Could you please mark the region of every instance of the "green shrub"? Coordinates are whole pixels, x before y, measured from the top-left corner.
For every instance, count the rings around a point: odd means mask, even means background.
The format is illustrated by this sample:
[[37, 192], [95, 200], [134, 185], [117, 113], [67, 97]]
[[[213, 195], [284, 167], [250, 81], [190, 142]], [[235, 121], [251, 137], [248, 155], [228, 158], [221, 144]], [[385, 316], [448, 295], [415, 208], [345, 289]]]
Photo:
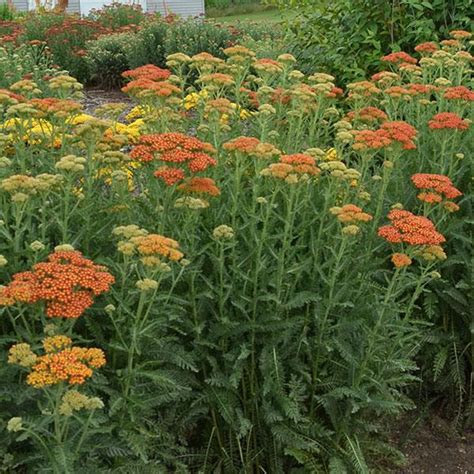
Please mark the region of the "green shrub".
[[[383, 0], [337, 0], [329, 2], [318, 0], [308, 0], [297, 7], [292, 3], [291, 8], [298, 11], [297, 17], [291, 19], [287, 26], [294, 36], [293, 51], [304, 65], [306, 71], [325, 70], [336, 74], [339, 80], [346, 81], [374, 71], [385, 51], [410, 49], [421, 42], [444, 37], [449, 29], [469, 27], [472, 1], [463, 2], [439, 0], [397, 0], [390, 2]], [[286, 8], [289, 2], [279, 2]]]
[[181, 52], [191, 56], [204, 51], [209, 53], [218, 57], [223, 57], [222, 49], [228, 46], [233, 39], [233, 35], [230, 30], [212, 22], [191, 20], [180, 21], [173, 24], [165, 38], [164, 49], [166, 56], [177, 52]]
[[144, 22], [139, 30], [136, 34], [133, 42], [128, 45], [128, 59], [130, 67], [134, 68], [146, 64], [152, 64], [163, 67], [165, 63], [165, 57], [166, 55], [164, 47], [165, 39], [170, 29], [170, 25], [159, 19], [153, 19]]
[[90, 79], [103, 87], [110, 88], [120, 86], [122, 81], [121, 77], [121, 73], [130, 68], [127, 51], [128, 45], [133, 44], [135, 40], [133, 34], [121, 33], [122, 34], [107, 35], [97, 39], [88, 45], [88, 53], [87, 60], [89, 68]]

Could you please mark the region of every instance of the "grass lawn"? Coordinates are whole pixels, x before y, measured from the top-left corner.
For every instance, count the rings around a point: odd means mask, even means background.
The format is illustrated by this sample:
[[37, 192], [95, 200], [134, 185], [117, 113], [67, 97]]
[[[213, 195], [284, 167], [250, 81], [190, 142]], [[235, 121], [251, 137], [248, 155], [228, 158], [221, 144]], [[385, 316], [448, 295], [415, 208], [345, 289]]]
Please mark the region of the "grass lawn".
[[278, 9], [272, 9], [268, 10], [247, 13], [243, 13], [234, 15], [215, 17], [214, 19], [222, 22], [228, 22], [230, 23], [240, 21], [256, 21], [260, 22], [264, 21], [271, 22], [278, 22], [282, 20], [282, 15]]

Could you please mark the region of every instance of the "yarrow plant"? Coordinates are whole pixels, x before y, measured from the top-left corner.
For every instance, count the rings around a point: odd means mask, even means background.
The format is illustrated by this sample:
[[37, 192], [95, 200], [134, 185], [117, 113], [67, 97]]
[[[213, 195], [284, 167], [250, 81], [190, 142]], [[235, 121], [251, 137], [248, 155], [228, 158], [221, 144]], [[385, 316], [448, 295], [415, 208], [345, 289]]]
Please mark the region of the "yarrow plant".
[[[218, 472], [369, 472], [401, 461], [386, 429], [396, 417], [416, 404], [420, 384], [430, 396], [442, 396], [459, 427], [468, 419], [471, 340], [468, 298], [469, 151], [472, 138], [469, 36], [456, 30], [447, 41], [422, 43], [412, 53], [399, 51], [383, 56], [384, 71], [370, 71], [344, 87], [340, 78], [320, 71], [300, 72], [298, 58], [282, 51], [268, 56], [236, 41], [202, 53], [196, 40], [159, 63], [128, 67], [121, 77], [126, 100], [84, 108], [80, 83], [62, 71], [6, 74], [14, 63], [11, 51], [0, 55], [0, 198], [0, 270], [4, 284], [0, 289], [3, 365], [0, 371], [8, 389], [1, 394], [1, 456], [7, 470], [67, 472], [89, 471]], [[174, 49], [150, 18], [136, 33], [161, 47], [153, 55]], [[70, 23], [79, 33], [91, 23]], [[125, 32], [123, 48], [134, 48]], [[86, 64], [77, 50], [77, 65]], [[20, 37], [6, 24], [14, 41]]]

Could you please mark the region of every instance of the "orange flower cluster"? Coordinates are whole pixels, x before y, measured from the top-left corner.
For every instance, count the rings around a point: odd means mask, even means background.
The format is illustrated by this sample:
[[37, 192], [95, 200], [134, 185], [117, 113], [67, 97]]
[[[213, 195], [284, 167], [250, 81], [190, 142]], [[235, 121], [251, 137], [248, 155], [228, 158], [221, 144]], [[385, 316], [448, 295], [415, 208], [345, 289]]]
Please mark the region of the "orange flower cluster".
[[472, 37], [472, 33], [469, 32], [464, 30], [453, 30], [450, 32], [450, 36], [458, 40], [462, 40], [471, 38]]
[[368, 106], [370, 107], [365, 107], [359, 110], [350, 112], [346, 115], [347, 121], [359, 120], [359, 121], [371, 123], [371, 122], [382, 121], [386, 120], [388, 117], [386, 113], [380, 109], [376, 107]]
[[381, 60], [387, 62], [398, 65], [403, 64], [401, 63], [415, 64], [417, 63], [417, 59], [409, 55], [408, 53], [402, 51], [400, 52], [395, 52], [382, 57]]
[[417, 148], [413, 141], [416, 136], [417, 132], [415, 128], [407, 123], [402, 121], [393, 121], [391, 122], [386, 122], [381, 126], [381, 130], [387, 133], [388, 137], [392, 140], [397, 142], [401, 144], [403, 149], [408, 150]]
[[448, 112], [444, 112], [434, 115], [433, 117], [428, 123], [429, 128], [433, 130], [444, 129], [450, 129], [465, 130], [469, 128], [469, 122], [463, 119], [458, 115], [454, 113]]
[[138, 78], [140, 79], [133, 80], [121, 89], [125, 93], [129, 93], [135, 95], [152, 95], [166, 98], [181, 92], [181, 89], [168, 81], [164, 81], [156, 82], [152, 80], [145, 78]]
[[437, 44], [433, 42], [425, 42], [418, 45], [414, 48], [416, 52], [423, 53], [432, 53], [438, 50], [439, 48]]
[[285, 155], [281, 155], [279, 162], [270, 164], [269, 167], [261, 171], [262, 176], [270, 176], [286, 180], [290, 183], [294, 183], [298, 182], [301, 176], [305, 176], [309, 177], [318, 175], [320, 173], [320, 169], [316, 165], [316, 161], [312, 156], [300, 153], [299, 154]]
[[51, 351], [38, 358], [27, 378], [27, 383], [36, 388], [40, 388], [63, 382], [73, 385], [83, 384], [85, 380], [93, 375], [93, 370], [104, 366], [106, 362], [104, 353], [101, 349], [95, 348], [69, 347], [71, 342], [69, 339], [69, 346], [57, 352]]
[[417, 197], [422, 201], [430, 203], [437, 203], [442, 201], [444, 196], [445, 199], [454, 199], [462, 195], [462, 194], [453, 184], [450, 178], [446, 176], [437, 174], [426, 174], [420, 173], [412, 176], [411, 179], [416, 188], [426, 190], [428, 191], [420, 193]]
[[376, 150], [384, 148], [390, 146], [392, 142], [387, 133], [379, 129], [377, 130], [364, 130], [356, 131], [352, 132], [354, 136], [355, 141], [352, 147], [355, 150], [365, 150], [369, 149]]
[[391, 243], [404, 243], [415, 246], [426, 245], [438, 245], [446, 241], [444, 236], [437, 231], [432, 221], [425, 217], [421, 216], [417, 216], [410, 212], [405, 210], [395, 209], [389, 212], [388, 217], [392, 225], [381, 226], [378, 231], [378, 235]]
[[157, 82], [166, 80], [170, 77], [171, 73], [169, 70], [160, 68], [152, 64], [146, 64], [148, 65], [141, 66], [131, 70], [128, 70], [122, 73], [122, 77], [126, 78], [137, 79], [145, 79]]
[[233, 152], [237, 152], [242, 154], [264, 159], [270, 159], [281, 154], [280, 150], [270, 143], [262, 142], [258, 139], [254, 137], [241, 136], [224, 143], [223, 147], [226, 151]]
[[447, 87], [444, 94], [444, 98], [450, 100], [474, 101], [474, 92], [468, 88], [463, 86], [457, 86], [453, 87]]
[[213, 179], [205, 177], [193, 177], [186, 182], [179, 185], [178, 189], [186, 193], [201, 194], [212, 196], [216, 196], [220, 195], [220, 190]]
[[393, 263], [396, 268], [401, 268], [412, 265], [412, 259], [407, 255], [403, 253], [394, 253], [391, 258], [392, 263]]
[[130, 240], [135, 246], [140, 255], [145, 256], [154, 256], [158, 255], [163, 256], [172, 261], [178, 261], [182, 259], [184, 255], [179, 249], [179, 243], [173, 239], [157, 234], [147, 234], [147, 235], [132, 237]]
[[93, 298], [109, 290], [114, 278], [105, 267], [97, 265], [77, 251], [58, 251], [48, 256], [48, 261], [34, 265], [32, 271], [18, 273], [14, 275], [13, 280], [10, 284], [0, 290], [0, 304], [12, 304], [16, 302], [29, 303], [44, 302], [46, 306], [46, 313], [49, 317], [78, 318], [88, 308], [93, 304]]
[[355, 224], [359, 222], [369, 222], [374, 218], [370, 214], [363, 212], [361, 208], [353, 204], [347, 204], [341, 207], [334, 207], [330, 209], [331, 213], [337, 216], [337, 218], [341, 223], [346, 224]]
[[[174, 163], [180, 165], [186, 164], [188, 171], [192, 173], [198, 173], [216, 164], [216, 160], [208, 154], [216, 152], [211, 144], [202, 142], [196, 138], [177, 132], [173, 133], [168, 133], [145, 135], [141, 137], [138, 145], [131, 151], [130, 156], [134, 159], [139, 161], [148, 162], [155, 159], [167, 163]], [[172, 167], [167, 165], [158, 169], [154, 174], [168, 185], [173, 185], [184, 179], [186, 175], [185, 170], [181, 167]]]
[[81, 104], [71, 100], [54, 98], [48, 97], [50, 98], [34, 98], [30, 100], [30, 104], [34, 106], [36, 110], [44, 113], [42, 114], [56, 114], [60, 113], [66, 116], [79, 112], [82, 108]]

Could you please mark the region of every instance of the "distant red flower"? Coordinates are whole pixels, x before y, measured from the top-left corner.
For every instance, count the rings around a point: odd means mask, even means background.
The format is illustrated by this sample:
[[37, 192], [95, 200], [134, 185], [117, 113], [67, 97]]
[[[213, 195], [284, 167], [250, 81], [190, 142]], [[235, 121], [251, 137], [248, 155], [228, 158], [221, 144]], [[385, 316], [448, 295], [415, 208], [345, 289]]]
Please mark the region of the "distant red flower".
[[387, 62], [398, 65], [402, 63], [406, 63], [415, 64], [417, 63], [417, 59], [409, 55], [408, 53], [402, 51], [400, 52], [395, 52], [388, 55], [382, 57], [381, 60]]
[[437, 44], [433, 42], [425, 42], [418, 45], [414, 48], [416, 52], [423, 53], [432, 53], [438, 50], [439, 48]]

